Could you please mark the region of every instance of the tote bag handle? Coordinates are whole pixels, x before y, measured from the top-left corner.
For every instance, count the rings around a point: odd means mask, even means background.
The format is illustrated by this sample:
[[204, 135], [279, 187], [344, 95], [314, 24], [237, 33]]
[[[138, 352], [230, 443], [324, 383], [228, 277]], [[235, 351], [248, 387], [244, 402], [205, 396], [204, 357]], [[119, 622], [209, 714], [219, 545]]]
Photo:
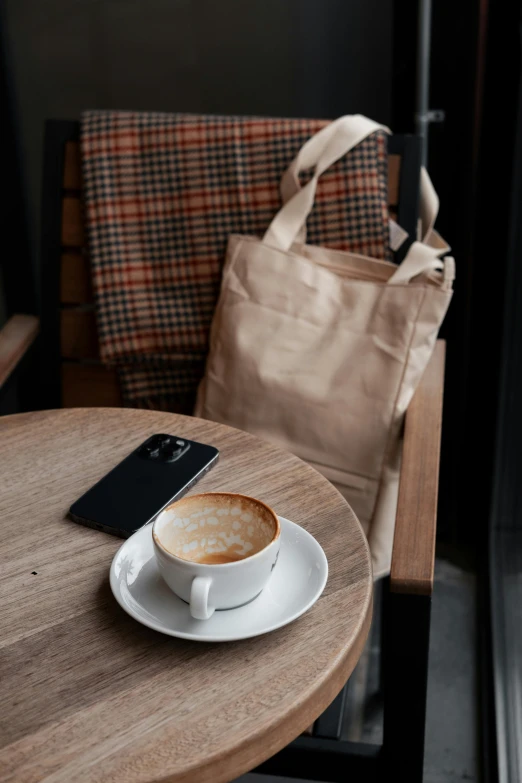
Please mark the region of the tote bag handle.
[[[327, 169], [365, 138], [378, 129], [389, 133], [389, 129], [361, 115], [345, 115], [327, 125], [305, 143], [283, 176], [281, 183], [281, 193], [285, 202], [270, 224], [263, 238], [263, 242], [287, 252], [299, 236], [303, 236], [307, 218], [313, 207], [318, 179]], [[445, 278], [449, 284], [454, 275], [452, 258], [446, 264], [439, 257], [450, 249], [433, 228], [438, 211], [439, 200], [426, 169], [422, 167], [420, 185], [421, 189], [420, 214], [422, 241], [413, 242], [405, 258], [389, 280], [390, 285], [406, 284], [414, 277], [422, 273], [445, 268]], [[315, 166], [314, 175], [302, 189], [298, 178], [300, 171]]]
[[[345, 132], [348, 143], [354, 141], [345, 150], [341, 157], [375, 131], [380, 129], [390, 133], [389, 129], [374, 122], [360, 115], [342, 117], [338, 120], [332, 122], [306, 141], [283, 175], [280, 184], [280, 192], [283, 205], [290, 201], [301, 189], [299, 175], [302, 171], [315, 166], [331, 140], [338, 132], [338, 123], [349, 120], [349, 127]], [[434, 226], [439, 208], [439, 199], [426, 169], [422, 166], [420, 180], [420, 198], [419, 213], [421, 229], [420, 233], [422, 241], [438, 247], [443, 252], [450, 249], [434, 230]], [[306, 219], [293, 241], [306, 242]]]
[[[361, 115], [346, 115], [335, 120], [309, 139], [303, 146], [282, 179], [281, 186], [284, 201], [286, 194], [289, 197], [272, 221], [263, 238], [263, 242], [287, 251], [295, 241], [306, 223], [307, 218], [313, 207], [317, 183], [321, 174], [369, 135], [378, 130], [383, 130], [389, 133], [389, 129]], [[304, 187], [300, 188], [298, 177], [299, 171], [315, 166], [314, 174]], [[295, 190], [296, 184], [299, 189], [292, 196], [290, 191]]]

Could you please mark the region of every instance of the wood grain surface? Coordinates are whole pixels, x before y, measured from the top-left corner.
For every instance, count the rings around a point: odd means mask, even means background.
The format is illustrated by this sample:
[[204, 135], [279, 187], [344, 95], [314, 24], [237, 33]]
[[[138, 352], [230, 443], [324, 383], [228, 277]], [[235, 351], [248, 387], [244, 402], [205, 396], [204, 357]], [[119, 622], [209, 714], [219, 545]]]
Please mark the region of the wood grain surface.
[[65, 190], [80, 190], [82, 186], [81, 155], [79, 142], [70, 141], [65, 144], [65, 152], [63, 186]]
[[[229, 781], [263, 761], [305, 730], [334, 698], [351, 673], [362, 650], [371, 620], [372, 582], [369, 552], [362, 530], [346, 502], [324, 478], [295, 457], [239, 431], [213, 423], [167, 413], [107, 408], [41, 412], [0, 418], [0, 480], [1, 684], [0, 779], [5, 783], [149, 783], [153, 781], [203, 783]], [[141, 626], [120, 610], [109, 589], [109, 566], [121, 540], [70, 522], [65, 516], [72, 502], [152, 433], [167, 432], [213, 444], [221, 450], [220, 462], [199, 483], [195, 491], [234, 490], [261, 498], [286, 517], [302, 525], [316, 537], [326, 551], [330, 572], [325, 592], [313, 608], [295, 623], [265, 636], [234, 643], [205, 644], [173, 639]]]
[[403, 451], [390, 579], [391, 592], [423, 595], [431, 595], [433, 590], [441, 436], [445, 356], [445, 341], [437, 340], [435, 350], [407, 411], [405, 423]]
[[64, 247], [79, 248], [83, 247], [86, 242], [86, 236], [83, 212], [81, 199], [79, 195], [66, 195], [62, 201], [62, 231], [61, 242]]
[[91, 273], [89, 262], [87, 256], [75, 249], [75, 252], [67, 252], [62, 254], [60, 264], [60, 302], [68, 305], [75, 304], [83, 304], [92, 303], [94, 299], [92, 290]]
[[60, 314], [60, 347], [62, 359], [96, 359], [99, 355], [99, 350], [96, 320], [94, 309], [63, 309]]
[[97, 363], [80, 364], [64, 362], [61, 367], [62, 379], [62, 407], [66, 408], [77, 407], [119, 407], [123, 404], [120, 385], [116, 370]]

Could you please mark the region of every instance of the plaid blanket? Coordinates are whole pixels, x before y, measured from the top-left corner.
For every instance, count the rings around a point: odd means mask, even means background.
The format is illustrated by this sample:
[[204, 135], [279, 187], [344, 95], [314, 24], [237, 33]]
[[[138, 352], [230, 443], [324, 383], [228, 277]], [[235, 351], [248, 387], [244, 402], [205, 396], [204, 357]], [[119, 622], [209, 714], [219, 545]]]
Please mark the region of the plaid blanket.
[[[83, 114], [81, 132], [85, 209], [96, 306], [101, 360], [118, 369], [125, 403], [133, 406], [190, 411], [204, 367], [210, 325], [219, 290], [221, 269], [228, 237], [231, 233], [262, 235], [280, 206], [279, 185], [282, 174], [305, 141], [327, 123], [319, 120], [277, 119], [96, 111]], [[320, 178], [315, 209], [308, 220], [308, 242], [383, 258], [387, 257], [388, 229], [386, 141], [384, 133], [375, 133]]]

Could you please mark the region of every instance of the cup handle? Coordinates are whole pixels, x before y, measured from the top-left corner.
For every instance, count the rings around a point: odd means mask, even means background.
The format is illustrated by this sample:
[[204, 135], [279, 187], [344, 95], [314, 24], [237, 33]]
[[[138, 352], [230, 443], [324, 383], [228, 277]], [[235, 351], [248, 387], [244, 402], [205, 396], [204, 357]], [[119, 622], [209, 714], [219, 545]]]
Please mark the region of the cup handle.
[[192, 582], [190, 597], [190, 611], [193, 618], [200, 620], [205, 620], [210, 618], [214, 612], [214, 608], [208, 607], [208, 600], [209, 592], [212, 580], [208, 577], [195, 577]]

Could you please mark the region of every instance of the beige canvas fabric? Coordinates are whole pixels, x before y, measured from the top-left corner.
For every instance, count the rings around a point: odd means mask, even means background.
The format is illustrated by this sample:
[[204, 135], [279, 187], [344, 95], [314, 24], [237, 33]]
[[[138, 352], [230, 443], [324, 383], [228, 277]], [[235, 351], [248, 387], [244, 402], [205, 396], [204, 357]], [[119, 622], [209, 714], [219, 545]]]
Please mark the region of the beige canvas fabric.
[[[305, 222], [313, 204], [317, 177], [353, 146], [381, 126], [361, 116], [347, 116], [334, 121], [306, 143], [283, 177], [281, 188], [283, 204], [263, 238], [234, 235], [229, 240], [220, 296], [211, 330], [210, 347], [205, 376], [199, 388], [196, 415], [252, 432], [299, 455], [327, 477], [344, 495], [357, 514], [369, 539], [376, 578], [389, 572], [400, 466], [400, 433], [403, 416], [432, 353], [439, 328], [451, 299], [454, 273], [453, 258], [438, 258], [448, 248], [432, 228], [439, 204], [426, 172], [422, 174], [421, 242], [415, 241], [400, 267], [388, 262], [305, 244]], [[302, 189], [299, 184], [298, 171], [316, 166], [314, 175]]]

